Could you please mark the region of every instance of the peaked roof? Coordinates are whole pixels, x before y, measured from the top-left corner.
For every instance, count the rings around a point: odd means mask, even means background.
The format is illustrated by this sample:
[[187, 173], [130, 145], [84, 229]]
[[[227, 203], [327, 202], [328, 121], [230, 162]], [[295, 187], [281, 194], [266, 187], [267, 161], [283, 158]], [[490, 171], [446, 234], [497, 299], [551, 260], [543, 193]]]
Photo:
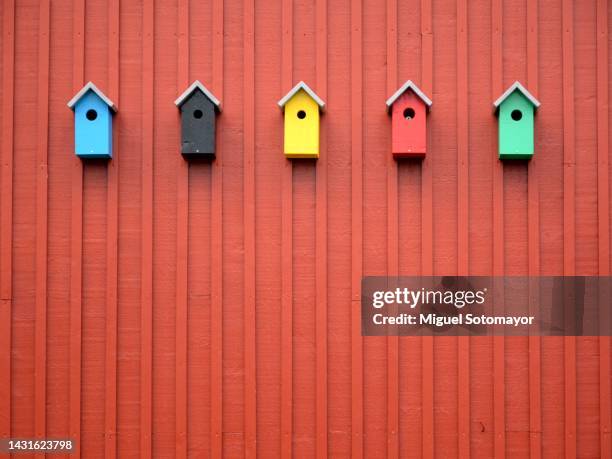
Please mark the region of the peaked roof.
[[113, 112], [117, 112], [117, 106], [96, 86], [93, 82], [89, 81], [82, 89], [78, 91], [76, 95], [68, 102], [67, 106], [73, 110], [75, 106], [78, 102], [88, 91], [92, 91], [105, 103], [106, 103]]
[[278, 104], [283, 110], [286, 103], [300, 90], [304, 90], [319, 106], [322, 111], [325, 107], [325, 102], [320, 98], [317, 95], [304, 81], [301, 81], [293, 87], [282, 99], [278, 101]]
[[195, 90], [198, 89], [215, 105], [217, 111], [221, 112], [221, 103], [199, 80], [195, 80], [175, 101], [176, 106], [180, 108], [182, 105]]
[[524, 97], [526, 97], [534, 106], [536, 110], [541, 104], [519, 81], [516, 81], [493, 103], [495, 112], [503, 102], [516, 90], [520, 91]]
[[432, 102], [419, 87], [410, 80], [408, 80], [386, 101], [387, 109], [390, 110], [394, 102], [406, 91], [410, 89], [425, 103], [428, 108], [432, 105]]

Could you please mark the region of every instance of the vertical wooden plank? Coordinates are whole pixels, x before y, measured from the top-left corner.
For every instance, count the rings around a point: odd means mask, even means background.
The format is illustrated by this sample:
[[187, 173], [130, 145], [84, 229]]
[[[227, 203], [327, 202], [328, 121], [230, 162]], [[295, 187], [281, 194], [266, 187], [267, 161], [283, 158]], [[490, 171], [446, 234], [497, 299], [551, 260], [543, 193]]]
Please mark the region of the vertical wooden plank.
[[15, 78], [13, 192], [13, 247], [12, 330], [12, 365], [11, 370], [12, 400], [11, 427], [13, 436], [30, 437], [34, 435], [35, 389], [33, 375], [35, 371], [35, 302], [36, 268], [35, 251], [36, 235], [36, 160], [37, 135], [36, 130], [37, 112], [35, 108], [37, 101], [37, 57], [38, 3], [26, 5], [16, 1], [15, 20]]
[[[491, 72], [492, 62], [491, 57], [491, 12], [492, 2], [488, 2], [481, 7], [473, 2], [467, 1], [469, 26], [468, 39], [469, 67], [469, 140], [470, 216], [469, 263], [472, 275], [491, 275], [492, 241], [491, 237], [492, 225], [493, 197], [491, 193], [492, 163], [496, 160], [493, 148], [496, 122], [491, 109], [483, 118], [482, 107], [492, 107]], [[493, 370], [492, 349], [493, 341], [487, 337], [472, 337], [471, 342], [470, 369], [471, 373], [470, 388], [470, 415], [473, 421], [470, 442], [475, 456], [493, 457], [494, 434], [493, 427]], [[475, 180], [484, 176], [487, 180]]]
[[351, 346], [352, 350], [351, 359], [351, 396], [352, 400], [351, 417], [352, 434], [351, 457], [358, 459], [363, 458], [363, 340], [361, 334], [361, 282], [363, 266], [363, 128], [363, 98], [362, 13], [362, 0], [351, 0], [351, 180]]
[[[189, 163], [177, 154], [179, 158], [177, 184], [177, 220], [176, 241], [177, 245], [176, 298], [175, 338], [176, 342], [175, 385], [175, 437], [175, 453], [177, 458], [187, 458], [187, 364], [188, 330], [187, 326], [188, 314], [188, 263], [189, 189]], [[189, 84], [189, 0], [179, 0], [178, 7], [178, 43], [177, 94], [181, 94]]]
[[[494, 419], [494, 457], [499, 458], [505, 457], [505, 337], [496, 335], [493, 339], [493, 357], [494, 399], [493, 403]], [[493, 276], [504, 276], [504, 223], [503, 188], [504, 174], [503, 163], [496, 159], [493, 163]], [[503, 83], [502, 44], [502, 0], [493, 0], [492, 7], [492, 80], [491, 84], [493, 101], [501, 94]], [[498, 297], [496, 307], [502, 310], [503, 306], [503, 299]], [[491, 154], [496, 154], [497, 141], [494, 141]]]
[[[396, 459], [399, 455], [399, 341], [398, 336], [388, 336], [387, 342], [387, 457]], [[398, 166], [390, 151], [386, 152], [387, 160], [387, 276], [399, 276], [399, 255], [398, 251], [399, 239], [398, 204]], [[387, 74], [386, 91], [387, 95], [393, 94], [397, 88], [397, 46], [397, 0], [387, 0], [386, 4], [387, 22]]]
[[141, 256], [141, 337], [140, 381], [140, 456], [146, 458], [152, 456], [152, 356], [153, 334], [152, 306], [153, 298], [153, 162], [154, 66], [154, 0], [145, 0], [143, 6], [143, 24], [142, 47], [143, 54], [142, 77], [142, 180], [142, 204], [141, 237], [142, 241]]
[[[124, 128], [121, 133], [115, 131], [115, 137], [119, 143], [121, 152], [126, 152], [120, 157], [122, 168], [118, 171], [119, 191], [119, 213], [121, 221], [119, 228], [119, 263], [118, 292], [117, 417], [117, 430], [120, 434], [116, 438], [118, 455], [135, 457], [139, 456], [140, 375], [140, 367], [141, 281], [142, 217], [141, 196], [142, 133], [140, 127], [140, 116], [142, 104], [142, 44], [141, 40], [143, 3], [121, 1], [122, 44], [121, 52], [122, 90], [133, 86], [134, 92], [124, 99], [119, 107], [120, 112], [115, 115], [115, 123], [121, 123]], [[108, 81], [112, 81], [111, 73]]]
[[[493, 339], [494, 394], [494, 454], [496, 458], [505, 457], [505, 353], [505, 337], [496, 335]], [[496, 159], [493, 163], [493, 276], [504, 276], [504, 198], [503, 194], [504, 172], [503, 162]], [[502, 38], [502, 0], [494, 0], [492, 15], [493, 27], [493, 48], [492, 53], [493, 57], [492, 86], [493, 96], [497, 98], [503, 89]], [[504, 299], [501, 295], [497, 301], [496, 308], [503, 310], [504, 306]], [[492, 154], [496, 155], [495, 142]]]
[[345, 0], [328, 2], [328, 88], [326, 114], [327, 131], [328, 215], [328, 338], [329, 436], [328, 453], [330, 457], [350, 457], [352, 445], [352, 384], [353, 372], [351, 368], [352, 354], [352, 277], [352, 200], [351, 183], [353, 171], [351, 164], [352, 149], [351, 144], [353, 128], [351, 122], [352, 87], [351, 21], [351, 1]]
[[[81, 449], [80, 427], [81, 419], [81, 332], [82, 324], [81, 320], [82, 290], [82, 234], [83, 218], [82, 213], [83, 167], [80, 159], [73, 154], [72, 163], [72, 177], [71, 240], [70, 297], [70, 435], [76, 444], [74, 452], [76, 457], [80, 457]], [[84, 23], [85, 7], [84, 0], [73, 0], [73, 92], [76, 93], [82, 86], [84, 82]]]
[[1, 159], [0, 222], [0, 344], [0, 435], [3, 439], [11, 436], [11, 343], [12, 275], [12, 216], [13, 184], [12, 180], [13, 166], [13, 127], [14, 117], [13, 113], [14, 93], [14, 47], [15, 1], [6, 1], [3, 7], [3, 65], [2, 148], [0, 155]]
[[254, 40], [254, 25], [255, 5], [254, 0], [246, 0], [244, 4], [244, 23], [243, 27], [244, 51], [243, 55], [244, 81], [244, 109], [243, 113], [244, 133], [244, 182], [243, 186], [244, 200], [244, 307], [244, 372], [244, 417], [245, 439], [245, 457], [250, 458], [256, 456], [256, 337], [255, 290], [255, 166], [254, 161], [255, 145], [254, 141], [255, 131], [254, 121], [255, 113], [254, 80], [255, 57]]
[[293, 371], [293, 317], [292, 310], [293, 306], [292, 295], [292, 176], [292, 163], [287, 159], [283, 167], [282, 186], [282, 233], [281, 237], [282, 255], [282, 304], [281, 357], [282, 361], [281, 380], [281, 457], [292, 457], [292, 437], [293, 395], [292, 391]]
[[[37, 165], [36, 233], [36, 288], [35, 311], [35, 368], [34, 377], [35, 405], [34, 422], [35, 426], [34, 433], [37, 438], [46, 438], [46, 391], [47, 313], [47, 286], [48, 198], [48, 161], [49, 91], [49, 55], [50, 31], [49, 27], [50, 5], [49, 0], [42, 0], [39, 6], [38, 84], [38, 132]], [[45, 455], [40, 453], [35, 456], [41, 458]]]
[[469, 270], [468, 215], [468, 134], [468, 52], [467, 45], [468, 23], [467, 0], [457, 0], [457, 7], [457, 113], [457, 144], [458, 200], [458, 269], [459, 275], [467, 275]]
[[188, 220], [188, 179], [189, 167], [188, 162], [181, 158], [181, 163], [178, 170], [179, 177], [177, 193], [177, 259], [176, 324], [176, 366], [175, 371], [176, 395], [175, 406], [176, 424], [176, 457], [186, 457], [187, 453], [187, 317], [188, 313], [187, 292]]
[[[117, 309], [118, 275], [118, 213], [119, 177], [119, 158], [118, 137], [116, 132], [113, 139], [113, 160], [108, 164], [107, 213], [107, 244], [106, 317], [105, 368], [105, 458], [110, 459], [116, 458], [117, 453], [117, 328], [118, 324]], [[109, 96], [119, 107], [119, 32], [120, 0], [110, 0], [108, 6], [109, 33], [108, 38]]]
[[[610, 230], [609, 193], [609, 118], [608, 105], [609, 101], [608, 34], [608, 0], [597, 0], [597, 24], [596, 28], [597, 38], [597, 151], [598, 173], [598, 263], [600, 276], [610, 276]], [[609, 336], [600, 336], [599, 341], [599, 365], [600, 369], [599, 386], [600, 428], [600, 457], [605, 458], [612, 457], [611, 414], [612, 402], [610, 392], [610, 345], [611, 341]], [[609, 290], [604, 290], [599, 293], [600, 305], [604, 305], [609, 296]], [[600, 307], [600, 311], [606, 311], [607, 315], [599, 318], [604, 328], [609, 322], [609, 312]]]
[[[562, 37], [563, 81], [563, 222], [564, 229], [563, 238], [564, 267], [563, 271], [565, 276], [575, 276], [575, 123], [574, 100], [574, 69], [573, 46], [574, 36], [573, 11], [574, 3], [569, 0], [563, 0], [562, 15], [563, 39]], [[565, 409], [565, 458], [576, 458], [576, 338], [567, 336], [564, 339]]]
[[[434, 454], [434, 342], [433, 336], [423, 336], [422, 341], [422, 452], [424, 458], [432, 458]], [[432, 160], [430, 155], [424, 159], [422, 165], [422, 199], [421, 216], [422, 264], [421, 275], [430, 276], [434, 274], [433, 269], [433, 179]], [[422, 87], [426, 94], [433, 95], [433, 43], [432, 20], [432, 0], [421, 0], [421, 31], [422, 47], [421, 51]]]
[[[322, 459], [328, 457], [328, 440], [327, 345], [327, 218], [327, 150], [326, 146], [327, 130], [327, 124], [323, 118], [320, 131], [320, 155], [317, 161], [316, 174], [316, 227], [315, 248], [316, 270], [316, 338], [316, 456]], [[318, 93], [323, 100], [327, 101], [327, 0], [316, 0], [316, 80]]]
[[66, 103], [72, 92], [72, 66], [70, 61], [72, 54], [72, 2], [64, 2], [60, 5], [51, 1], [50, 26], [50, 47], [51, 51], [60, 47], [64, 58], [58, 66], [58, 59], [50, 60], [49, 73], [49, 133], [48, 156], [48, 221], [47, 302], [47, 362], [46, 367], [47, 385], [46, 401], [47, 409], [46, 432], [49, 437], [60, 435], [68, 435], [69, 417], [69, 348], [70, 268], [70, 192], [71, 188], [70, 171], [73, 140], [73, 113], [66, 107]]
[[[563, 85], [561, 72], [562, 60], [562, 2], [557, 0], [540, 0], [541, 9], [539, 45], [542, 51], [538, 57], [540, 61], [539, 71], [542, 83], [538, 91], [544, 105], [536, 116], [536, 137], [544, 140], [536, 152], [541, 153], [541, 160], [546, 163], [546, 169], [542, 168], [540, 187], [542, 202], [540, 217], [542, 228], [552, 228], [556, 236], [554, 240], [544, 237], [548, 233], [543, 232], [541, 240], [541, 254], [542, 274], [563, 275], [563, 175], [564, 163], [562, 158], [563, 138], [563, 110], [562, 103]], [[563, 337], [543, 337], [541, 341], [542, 411], [542, 451], [553, 457], [563, 457], [564, 446], [563, 393]], [[551, 192], [557, 197], [551, 206], [546, 200], [546, 195], [551, 196]], [[555, 133], [549, 137], [546, 137], [546, 124], [550, 133]], [[548, 104], [553, 105], [552, 110], [547, 109]]]
[[[469, 227], [469, 192], [468, 171], [469, 157], [468, 128], [469, 120], [468, 103], [468, 9], [466, 0], [457, 0], [457, 7], [457, 141], [457, 193], [458, 199], [457, 232], [457, 273], [461, 276], [469, 276], [469, 239], [468, 235]], [[470, 454], [470, 337], [458, 337], [457, 348], [458, 407], [458, 453], [460, 458], [468, 458]]]
[[[152, 23], [154, 50], [153, 68], [154, 73], [152, 101], [150, 107], [153, 113], [152, 148], [153, 229], [152, 233], [153, 267], [151, 352], [152, 356], [151, 405], [152, 424], [151, 429], [151, 455], [169, 457], [176, 455], [175, 431], [176, 425], [176, 387], [175, 349], [176, 343], [176, 280], [177, 242], [176, 238], [178, 177], [179, 162], [181, 158], [176, 149], [180, 142], [180, 130], [177, 124], [177, 108], [173, 103], [177, 94], [177, 72], [178, 68], [176, 35], [178, 20], [177, 2], [154, 1], [151, 8], [154, 12]], [[141, 119], [145, 124], [148, 115], [145, 110]], [[148, 103], [144, 99], [143, 106]]]
[[[211, 393], [210, 421], [211, 457], [216, 459], [222, 457], [222, 429], [223, 383], [222, 374], [223, 366], [222, 353], [223, 337], [222, 333], [223, 285], [223, 177], [223, 154], [221, 148], [222, 144], [220, 140], [222, 133], [223, 119], [219, 116], [217, 127], [216, 159], [212, 167], [211, 240], [211, 314], [210, 321], [211, 359], [210, 363]], [[213, 76], [213, 90], [223, 103], [224, 97], [223, 73], [224, 45], [224, 15], [223, 0], [213, 0], [213, 40], [212, 44]]]
[[[529, 414], [530, 436], [530, 456], [535, 459], [541, 457], [541, 341], [539, 336], [530, 336], [528, 340], [529, 360]], [[539, 194], [538, 155], [534, 155], [528, 166], [528, 236], [529, 258], [529, 276], [536, 277], [540, 275], [540, 247]], [[527, 2], [527, 84], [529, 89], [537, 98], [538, 94], [538, 81], [539, 77], [538, 68], [538, 2]], [[538, 307], [539, 290], [536, 283], [530, 283], [530, 307]], [[536, 150], [538, 144], [536, 139]]]
[[[281, 445], [281, 457], [286, 458], [292, 457], [293, 419], [293, 284], [292, 279], [293, 275], [292, 212], [292, 180], [293, 170], [291, 161], [285, 159], [282, 174], [281, 231], [281, 258], [282, 268], [281, 291], [282, 300], [281, 337]], [[293, 0], [282, 0], [282, 53], [281, 90], [283, 94], [291, 88], [293, 83]]]

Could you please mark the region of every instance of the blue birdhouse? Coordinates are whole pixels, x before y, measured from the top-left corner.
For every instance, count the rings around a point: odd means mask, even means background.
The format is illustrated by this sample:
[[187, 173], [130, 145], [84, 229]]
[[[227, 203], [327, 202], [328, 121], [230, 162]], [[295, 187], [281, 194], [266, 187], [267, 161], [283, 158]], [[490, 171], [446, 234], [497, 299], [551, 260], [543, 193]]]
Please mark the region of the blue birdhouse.
[[75, 125], [75, 154], [82, 158], [112, 158], [112, 115], [117, 112], [117, 108], [111, 100], [90, 81], [68, 102], [68, 107], [74, 111]]

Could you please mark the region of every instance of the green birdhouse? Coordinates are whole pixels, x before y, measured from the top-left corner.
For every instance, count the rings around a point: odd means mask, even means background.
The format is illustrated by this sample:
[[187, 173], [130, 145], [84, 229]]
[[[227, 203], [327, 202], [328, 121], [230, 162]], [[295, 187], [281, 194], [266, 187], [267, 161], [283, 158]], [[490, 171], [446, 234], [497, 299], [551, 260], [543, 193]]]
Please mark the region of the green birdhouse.
[[516, 80], [494, 103], [494, 108], [498, 118], [499, 159], [531, 159], [534, 152], [534, 117], [536, 109], [540, 106], [540, 102], [524, 87]]

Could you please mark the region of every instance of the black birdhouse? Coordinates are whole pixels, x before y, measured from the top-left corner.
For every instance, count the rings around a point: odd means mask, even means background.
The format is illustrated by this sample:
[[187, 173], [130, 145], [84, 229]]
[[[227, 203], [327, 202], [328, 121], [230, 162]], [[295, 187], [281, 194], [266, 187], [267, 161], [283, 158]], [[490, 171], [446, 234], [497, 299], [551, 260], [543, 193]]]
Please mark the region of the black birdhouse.
[[175, 102], [181, 113], [181, 153], [187, 157], [200, 158], [215, 158], [215, 117], [221, 110], [220, 102], [201, 82], [196, 80]]

